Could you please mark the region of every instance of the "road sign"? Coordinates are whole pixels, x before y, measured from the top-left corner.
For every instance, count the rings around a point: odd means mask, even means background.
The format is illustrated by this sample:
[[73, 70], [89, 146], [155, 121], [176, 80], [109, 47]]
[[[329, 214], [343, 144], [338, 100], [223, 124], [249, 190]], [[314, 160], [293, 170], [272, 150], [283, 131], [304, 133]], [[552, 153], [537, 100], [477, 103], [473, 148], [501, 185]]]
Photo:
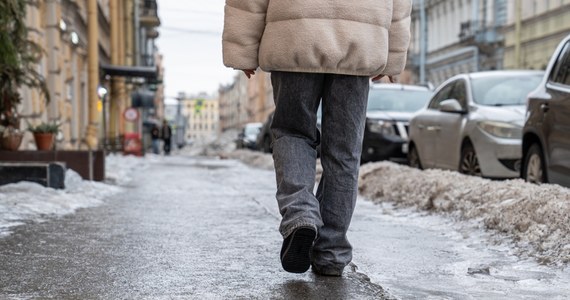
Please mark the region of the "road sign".
[[136, 121], [139, 117], [139, 113], [137, 109], [133, 108], [129, 108], [125, 110], [124, 115], [125, 120], [132, 122]]

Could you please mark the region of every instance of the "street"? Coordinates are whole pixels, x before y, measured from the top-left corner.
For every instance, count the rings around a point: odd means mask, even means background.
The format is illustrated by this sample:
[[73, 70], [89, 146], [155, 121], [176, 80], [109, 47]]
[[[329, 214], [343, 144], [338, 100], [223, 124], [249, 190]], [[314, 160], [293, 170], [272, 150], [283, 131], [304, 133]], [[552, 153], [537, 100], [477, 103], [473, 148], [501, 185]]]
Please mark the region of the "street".
[[400, 299], [564, 299], [569, 295], [570, 277], [567, 271], [539, 265], [531, 260], [521, 260], [511, 254], [507, 246], [490, 246], [484, 233], [465, 227], [461, 228], [440, 217], [377, 205], [360, 198], [349, 235], [354, 248], [354, 264], [346, 269], [343, 278], [326, 278], [313, 275], [310, 271], [301, 275], [287, 273], [280, 268], [279, 255], [282, 240], [277, 230], [280, 218], [274, 198], [275, 182], [273, 171], [250, 168], [237, 161], [183, 156], [175, 156], [152, 160], [147, 168], [133, 175], [133, 180], [124, 187], [124, 191], [113, 196], [100, 206], [81, 210], [72, 215], [17, 227], [12, 235], [0, 240], [0, 298], [16, 299], [45, 298], [68, 299]]

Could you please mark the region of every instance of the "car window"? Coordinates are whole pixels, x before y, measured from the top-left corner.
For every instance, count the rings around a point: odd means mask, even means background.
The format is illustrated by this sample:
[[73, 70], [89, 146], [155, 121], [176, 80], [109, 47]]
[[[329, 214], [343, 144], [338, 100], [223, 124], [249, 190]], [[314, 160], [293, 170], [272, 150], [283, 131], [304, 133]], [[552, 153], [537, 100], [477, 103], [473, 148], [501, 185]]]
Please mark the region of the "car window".
[[563, 48], [553, 69], [551, 76], [550, 81], [554, 83], [559, 84], [570, 86], [570, 42], [568, 42]]
[[454, 86], [453, 90], [452, 91], [448, 97], [448, 99], [456, 99], [460, 103], [463, 108], [467, 108], [467, 93], [465, 80], [458, 80]]
[[261, 128], [260, 126], [246, 126], [244, 129], [244, 134], [247, 135], [256, 135], [260, 132]]
[[543, 73], [516, 73], [514, 74], [507, 74], [499, 76], [488, 76], [473, 78], [471, 80], [471, 86], [473, 93], [473, 101], [478, 104], [489, 106], [525, 105], [526, 101], [527, 95], [539, 85], [543, 77]]
[[414, 90], [392, 89], [371, 89], [369, 93], [367, 111], [381, 111], [404, 112], [415, 112], [424, 107], [429, 100], [432, 93], [427, 90]]
[[440, 104], [442, 101], [450, 99], [449, 97], [451, 93], [456, 82], [457, 81], [455, 81], [448, 84], [439, 91], [432, 99], [428, 107], [428, 108], [433, 109], [439, 109]]

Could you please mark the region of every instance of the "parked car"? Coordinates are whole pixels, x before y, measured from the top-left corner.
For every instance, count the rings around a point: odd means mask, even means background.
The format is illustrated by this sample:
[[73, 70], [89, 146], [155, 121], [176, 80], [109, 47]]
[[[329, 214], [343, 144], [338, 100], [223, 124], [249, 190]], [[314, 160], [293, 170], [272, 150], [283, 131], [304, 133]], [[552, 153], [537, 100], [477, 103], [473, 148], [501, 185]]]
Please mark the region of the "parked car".
[[427, 87], [419, 86], [395, 84], [373, 84], [370, 89], [368, 102], [366, 123], [363, 142], [363, 148], [361, 158], [361, 163], [383, 160], [390, 160], [398, 162], [407, 162], [408, 130], [409, 122], [413, 114], [425, 106], [433, 93]]
[[274, 112], [272, 112], [268, 117], [266, 121], [263, 124], [256, 138], [256, 145], [257, 149], [263, 152], [267, 153], [271, 153], [272, 151], [272, 146], [273, 138], [272, 136], [270, 127], [273, 119]]
[[528, 99], [527, 118], [523, 131], [522, 151], [524, 156], [521, 176], [529, 182], [540, 183], [554, 183], [570, 187], [570, 34], [560, 43], [549, 64], [544, 77], [538, 88], [529, 95]]
[[410, 141], [408, 157], [411, 166], [422, 168], [437, 168], [455, 170], [465, 174], [494, 178], [514, 178], [520, 175], [521, 150], [526, 98], [529, 92], [535, 89], [542, 79], [544, 72], [538, 71], [492, 71], [457, 75], [446, 81], [439, 87], [426, 108], [413, 117], [410, 124]]
[[247, 123], [244, 127], [240, 133], [236, 142], [237, 149], [244, 148], [253, 150], [257, 150], [256, 141], [257, 137], [264, 123]]

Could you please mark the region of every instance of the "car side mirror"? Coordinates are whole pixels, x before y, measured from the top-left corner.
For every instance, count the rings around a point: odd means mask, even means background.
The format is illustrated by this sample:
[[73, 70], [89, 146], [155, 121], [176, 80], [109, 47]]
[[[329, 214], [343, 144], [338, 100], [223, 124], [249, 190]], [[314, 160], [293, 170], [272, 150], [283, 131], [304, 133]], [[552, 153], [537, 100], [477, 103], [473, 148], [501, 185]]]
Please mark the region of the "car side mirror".
[[449, 100], [445, 100], [440, 103], [439, 110], [442, 112], [454, 113], [458, 113], [462, 114], [467, 112], [466, 111], [461, 105], [458, 100], [454, 99], [447, 99]]

